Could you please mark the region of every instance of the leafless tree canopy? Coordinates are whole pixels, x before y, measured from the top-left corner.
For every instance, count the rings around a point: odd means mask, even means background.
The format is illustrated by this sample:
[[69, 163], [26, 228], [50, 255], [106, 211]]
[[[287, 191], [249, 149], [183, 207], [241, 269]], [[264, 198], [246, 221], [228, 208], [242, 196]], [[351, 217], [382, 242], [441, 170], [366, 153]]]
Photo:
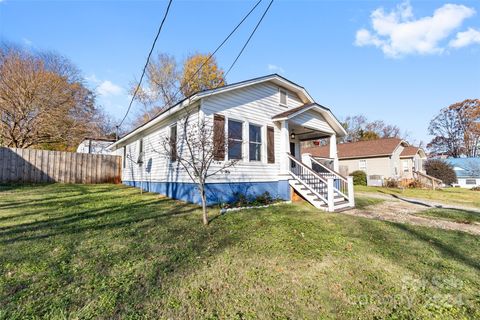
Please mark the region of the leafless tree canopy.
[[203, 119], [197, 120], [193, 120], [187, 115], [177, 122], [175, 129], [171, 129], [169, 136], [164, 138], [162, 142], [162, 148], [159, 152], [168, 159], [173, 169], [177, 168], [186, 172], [192, 182], [196, 184], [202, 200], [203, 214], [203, 220], [204, 224], [208, 224], [206, 189], [206, 184], [209, 178], [216, 175], [229, 173], [228, 169], [236, 164], [237, 160], [218, 160], [219, 153], [225, 155], [227, 143], [225, 141], [224, 130], [220, 136], [210, 121]]
[[463, 155], [473, 157], [479, 156], [480, 140], [480, 99], [468, 99], [442, 109], [438, 115], [430, 122], [429, 129], [429, 133], [435, 137], [427, 146], [433, 153], [440, 154], [445, 154], [452, 157], [459, 157]]
[[386, 124], [385, 122], [380, 120], [370, 121], [363, 115], [356, 115], [354, 116], [347, 116], [343, 124], [347, 132], [347, 136], [343, 140], [346, 142], [353, 142], [365, 140], [373, 140], [383, 138], [404, 138], [399, 127], [398, 126]]
[[24, 148], [35, 146], [50, 149], [74, 149], [83, 137], [87, 136], [104, 135], [106, 129], [106, 116], [95, 107], [95, 98], [93, 93], [83, 85], [79, 71], [65, 58], [53, 53], [33, 53], [14, 46], [1, 45], [0, 50], [0, 141], [5, 146]]

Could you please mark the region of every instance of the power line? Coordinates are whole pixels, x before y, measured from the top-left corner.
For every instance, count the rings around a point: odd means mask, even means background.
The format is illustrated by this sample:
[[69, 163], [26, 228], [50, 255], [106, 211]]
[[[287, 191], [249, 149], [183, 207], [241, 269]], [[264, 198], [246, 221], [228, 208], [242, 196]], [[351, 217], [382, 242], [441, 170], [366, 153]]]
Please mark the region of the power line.
[[269, 10], [274, 0], [271, 0], [268, 6], [264, 12], [260, 19], [255, 27], [247, 40], [239, 53], [227, 71], [224, 76], [226, 77], [228, 74], [232, 69], [242, 54], [244, 50], [248, 44], [258, 28], [261, 23]]
[[150, 50], [145, 64], [138, 84], [135, 90], [131, 100], [128, 107], [125, 115], [121, 121], [119, 125], [116, 126], [117, 136], [117, 141], [118, 139], [118, 130], [125, 120], [130, 110], [133, 103], [140, 87], [147, 68], [157, 40], [163, 27], [164, 23], [169, 12], [169, 10], [173, 0], [169, 0], [169, 2], [162, 20], [156, 35], [153, 42]]
[[182, 85], [180, 87], [176, 92], [173, 97], [174, 100], [176, 97], [184, 87], [190, 83], [193, 79], [201, 70], [211, 59], [217, 52], [228, 40], [236, 31], [250, 15], [262, 1], [263, 0], [259, 0], [252, 8], [243, 18], [229, 34], [221, 43], [208, 57], [202, 64], [186, 82]]

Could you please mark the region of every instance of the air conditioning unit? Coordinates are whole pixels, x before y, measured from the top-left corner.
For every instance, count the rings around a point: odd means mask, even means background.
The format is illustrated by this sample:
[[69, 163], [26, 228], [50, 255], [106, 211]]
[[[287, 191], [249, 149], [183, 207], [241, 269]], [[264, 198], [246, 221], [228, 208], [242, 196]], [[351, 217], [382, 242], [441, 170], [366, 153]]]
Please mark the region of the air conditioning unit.
[[383, 176], [379, 175], [370, 175], [368, 176], [367, 177], [367, 185], [369, 186], [373, 186], [382, 187], [383, 185]]

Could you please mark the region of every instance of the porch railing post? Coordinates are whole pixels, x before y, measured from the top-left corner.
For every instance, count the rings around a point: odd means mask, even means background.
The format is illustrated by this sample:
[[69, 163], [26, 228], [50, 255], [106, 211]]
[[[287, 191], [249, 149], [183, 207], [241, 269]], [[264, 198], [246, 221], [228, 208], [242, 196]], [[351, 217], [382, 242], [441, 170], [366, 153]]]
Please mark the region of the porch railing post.
[[307, 167], [312, 168], [311, 154], [307, 153], [303, 153], [301, 156], [302, 161]]
[[332, 178], [328, 178], [327, 181], [327, 195], [328, 207], [328, 211], [333, 212], [334, 210], [334, 179]]
[[355, 205], [354, 191], [353, 178], [352, 176], [348, 176], [347, 179], [348, 196], [349, 204], [352, 207], [356, 206]]

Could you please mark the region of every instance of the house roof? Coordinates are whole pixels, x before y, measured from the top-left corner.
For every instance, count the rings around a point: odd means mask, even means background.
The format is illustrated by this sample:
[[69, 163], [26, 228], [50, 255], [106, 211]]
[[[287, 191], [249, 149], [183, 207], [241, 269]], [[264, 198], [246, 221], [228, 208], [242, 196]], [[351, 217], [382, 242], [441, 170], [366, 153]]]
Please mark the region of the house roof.
[[[365, 141], [361, 141], [348, 143], [341, 143], [337, 145], [337, 152], [339, 159], [358, 158], [372, 157], [391, 156], [397, 147], [401, 144], [408, 146], [407, 142], [398, 138], [384, 138], [386, 139], [381, 139]], [[301, 153], [309, 153], [315, 157], [320, 157], [329, 158], [329, 145], [317, 147], [305, 148]]]
[[116, 139], [112, 138], [100, 138], [90, 137], [87, 137], [83, 138], [82, 142], [85, 141], [89, 140], [94, 141], [111, 142], [112, 142], [112, 143], [116, 141]]
[[411, 157], [415, 156], [418, 152], [423, 152], [423, 150], [421, 148], [413, 146], [406, 146], [402, 152], [401, 151], [400, 157]]
[[[296, 93], [305, 104], [312, 103], [315, 101], [303, 87], [277, 74], [271, 74], [264, 76], [255, 78], [223, 86], [218, 88], [201, 91], [194, 94], [171, 106], [165, 108], [149, 121], [134, 129], [110, 146], [110, 150], [115, 150], [128, 140], [163, 120], [168, 116], [203, 98], [220, 93], [264, 82], [271, 81], [291, 91]], [[328, 108], [322, 107], [329, 112], [334, 119], [341, 127], [340, 123], [333, 115]]]
[[298, 107], [290, 109], [275, 115], [271, 119], [275, 121], [283, 120], [287, 120], [293, 118], [298, 115], [309, 110], [315, 110], [319, 112], [335, 130], [336, 133], [341, 137], [345, 136], [347, 133], [341, 123], [336, 118], [333, 114], [330, 109], [316, 103], [308, 103]]
[[467, 178], [472, 177], [480, 178], [480, 158], [474, 158], [471, 157], [467, 158], [448, 158], [443, 160], [450, 164], [454, 167], [457, 178]]

